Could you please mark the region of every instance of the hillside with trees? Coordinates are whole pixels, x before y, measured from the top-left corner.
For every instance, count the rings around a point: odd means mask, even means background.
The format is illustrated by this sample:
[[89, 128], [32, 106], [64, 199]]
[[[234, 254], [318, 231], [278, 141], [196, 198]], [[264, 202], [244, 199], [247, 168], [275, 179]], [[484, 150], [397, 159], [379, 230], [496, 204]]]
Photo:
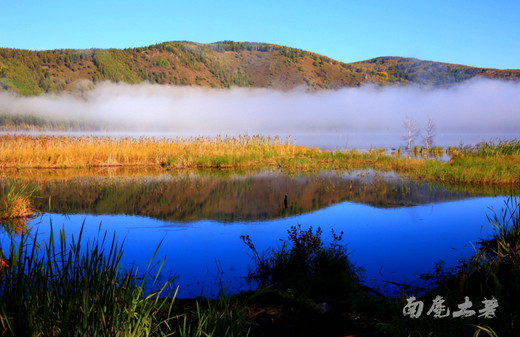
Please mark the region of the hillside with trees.
[[378, 85], [406, 85], [410, 84], [433, 87], [450, 85], [478, 76], [520, 81], [520, 70], [504, 70], [480, 68], [397, 57], [381, 57], [354, 63], [344, 63], [307, 51], [271, 44], [224, 41], [210, 44], [202, 44], [190, 42], [168, 42], [140, 48], [75, 50], [67, 49], [39, 51], [0, 48], [0, 91], [7, 91], [26, 96], [55, 92], [86, 90], [101, 81], [120, 82], [133, 84], [143, 82], [162, 84], [224, 88], [236, 86], [270, 88], [287, 90], [297, 87], [304, 87], [310, 90], [333, 89], [359, 86], [369, 82]]

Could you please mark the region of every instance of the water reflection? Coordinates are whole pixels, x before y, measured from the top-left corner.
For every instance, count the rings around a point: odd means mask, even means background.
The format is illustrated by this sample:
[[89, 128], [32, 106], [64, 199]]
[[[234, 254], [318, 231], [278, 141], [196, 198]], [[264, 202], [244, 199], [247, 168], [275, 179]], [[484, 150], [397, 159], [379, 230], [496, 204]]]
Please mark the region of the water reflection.
[[[44, 213], [27, 225], [37, 231], [43, 241], [50, 234], [52, 221], [56, 233], [63, 225], [68, 234], [77, 237], [81, 225], [85, 222], [84, 237], [97, 236], [99, 226], [125, 241], [124, 262], [145, 269], [158, 243], [163, 241], [157, 257], [166, 257], [166, 272], [179, 274], [180, 296], [215, 295], [220, 288], [220, 280], [233, 292], [248, 288], [245, 279], [250, 260], [249, 249], [239, 240], [240, 235], [250, 235], [259, 251], [274, 247], [286, 236], [286, 230], [295, 225], [321, 227], [327, 236], [331, 228], [345, 232], [344, 238], [355, 264], [365, 269], [365, 278], [369, 285], [390, 292], [391, 282], [411, 284], [417, 282], [419, 274], [431, 271], [435, 263], [442, 259], [449, 266], [454, 266], [459, 258], [471, 256], [475, 241], [492, 233], [485, 217], [489, 206], [500, 210], [504, 197], [482, 197], [483, 193], [494, 195], [495, 190], [470, 191], [411, 181], [392, 175], [368, 171], [344, 173], [326, 172], [314, 175], [288, 175], [277, 172], [253, 172], [213, 171], [209, 173], [181, 172], [152, 174], [121, 174], [114, 172], [104, 175], [61, 172], [61, 176], [44, 175], [39, 177], [26, 173], [25, 177], [14, 175], [0, 179], [0, 191], [8, 191], [11, 184], [24, 182], [38, 187], [37, 198], [33, 198], [33, 206]], [[7, 238], [2, 237], [1, 245], [5, 247]]]
[[26, 218], [0, 219], [0, 233], [5, 233], [11, 236], [15, 235], [20, 236], [28, 231], [27, 224], [33, 217], [28, 217]]
[[[223, 221], [249, 221], [275, 219], [311, 212], [344, 201], [351, 201], [384, 208], [408, 206], [464, 198], [477, 194], [473, 192], [446, 189], [438, 185], [415, 182], [389, 174], [376, 173], [369, 171], [346, 173], [325, 172], [315, 175], [288, 175], [274, 172], [242, 173], [228, 172], [224, 175], [188, 172], [178, 172], [144, 176], [69, 176], [55, 178], [44, 176], [33, 177], [25, 183], [36, 186], [38, 198], [33, 198], [33, 205], [37, 210], [65, 214], [119, 214], [145, 216], [157, 219], [172, 221], [193, 221], [205, 219]], [[12, 183], [19, 183], [20, 178], [0, 178], [0, 190], [7, 191]]]
[[420, 274], [432, 271], [435, 263], [442, 260], [450, 267], [456, 265], [459, 259], [471, 256], [476, 242], [492, 233], [492, 229], [486, 221], [487, 207], [498, 209], [502, 207], [505, 197], [487, 197], [396, 208], [380, 208], [346, 201], [317, 211], [280, 219], [230, 223], [207, 220], [188, 222], [172, 222], [143, 217], [120, 215], [72, 215], [46, 214], [31, 222], [30, 226], [37, 229], [42, 240], [49, 236], [51, 220], [56, 233], [63, 226], [68, 234], [77, 237], [81, 226], [85, 222], [84, 237], [96, 237], [100, 225], [110, 235], [115, 232], [119, 240], [125, 240], [124, 259], [123, 263], [145, 269], [153, 253], [162, 240], [157, 258], [166, 258], [165, 272], [178, 274], [179, 297], [190, 297], [202, 295], [217, 295], [221, 281], [232, 293], [249, 288], [245, 280], [251, 258], [250, 251], [240, 239], [240, 235], [251, 235], [259, 252], [280, 245], [279, 239], [287, 237], [286, 230], [295, 225], [322, 227], [326, 243], [330, 238], [330, 228], [344, 232], [344, 241], [347, 245], [351, 260], [355, 265], [364, 269], [364, 278], [368, 285], [386, 293], [391, 293], [397, 290], [393, 283], [417, 285]]

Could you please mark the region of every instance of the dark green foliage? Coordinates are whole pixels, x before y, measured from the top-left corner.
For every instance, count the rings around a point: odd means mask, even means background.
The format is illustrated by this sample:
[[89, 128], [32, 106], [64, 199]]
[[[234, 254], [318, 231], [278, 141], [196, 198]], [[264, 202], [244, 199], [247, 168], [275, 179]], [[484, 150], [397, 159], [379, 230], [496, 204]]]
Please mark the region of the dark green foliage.
[[520, 139], [514, 139], [512, 140], [484, 141], [478, 144], [472, 149], [467, 149], [467, 152], [476, 154], [482, 156], [490, 156], [513, 155], [520, 155]]
[[333, 241], [327, 246], [323, 243], [321, 238], [322, 232], [320, 228], [314, 232], [311, 226], [306, 230], [302, 230], [301, 226], [292, 226], [288, 233], [288, 240], [284, 240], [281, 248], [269, 250], [260, 256], [248, 235], [240, 237], [254, 253], [255, 269], [250, 272], [249, 279], [255, 281], [262, 287], [272, 285], [281, 289], [289, 290], [298, 296], [302, 296], [319, 301], [326, 301], [342, 299], [347, 299], [359, 290], [359, 270], [352, 265], [348, 259], [346, 247], [340, 244], [343, 233], [337, 235], [332, 231]]
[[247, 44], [238, 42], [230, 41], [224, 41], [213, 44], [215, 49], [216, 50], [221, 52], [224, 51], [242, 51], [246, 49], [246, 45]]
[[161, 67], [165, 67], [170, 65], [170, 64], [167, 60], [161, 59], [159, 60], [155, 62], [154, 61], [154, 65]]
[[181, 309], [181, 314], [176, 317], [177, 326], [174, 325], [175, 333], [182, 337], [186, 336], [205, 337], [218, 336], [235, 337], [245, 337], [249, 336], [250, 330], [246, 322], [244, 312], [244, 307], [236, 301], [231, 299], [225, 295], [225, 290], [222, 286], [220, 296], [214, 301], [207, 300], [203, 301], [196, 300], [194, 304], [191, 304], [191, 308], [187, 306]]
[[306, 231], [299, 226], [294, 226], [288, 231], [288, 237], [278, 249], [270, 249], [260, 257], [249, 235], [240, 237], [254, 253], [255, 268], [249, 272], [249, 279], [257, 282], [260, 286], [248, 300], [248, 304], [255, 308], [267, 308], [251, 319], [253, 328], [252, 333], [259, 336], [330, 336], [371, 335], [379, 329], [377, 321], [389, 318], [388, 313], [393, 311], [394, 305], [391, 300], [382, 296], [373, 296], [371, 292], [378, 293], [361, 285], [359, 275], [360, 269], [356, 268], [349, 262], [346, 247], [340, 243], [343, 233], [336, 235], [332, 230], [332, 240], [327, 246], [321, 239], [322, 232], [319, 227], [315, 232], [311, 226]]
[[297, 63], [306, 55], [305, 51], [298, 49], [285, 47], [281, 47], [279, 51], [280, 55], [282, 55], [290, 59], [291, 59], [292, 62]]
[[128, 59], [127, 54], [123, 51], [115, 49], [106, 49], [108, 50], [99, 49], [95, 51], [93, 60], [95, 64], [99, 69], [93, 78], [95, 81], [104, 80], [108, 80], [114, 82], [119, 82], [121, 81], [129, 83], [135, 83], [143, 81], [145, 79], [140, 75], [136, 66]]
[[263, 43], [240, 42], [228, 41], [221, 41], [214, 43], [208, 45], [213, 49], [218, 52], [232, 51], [236, 52], [245, 51], [243, 50], [251, 51], [268, 52], [273, 50], [277, 50], [281, 47], [275, 45]]
[[18, 57], [14, 59], [11, 59], [7, 68], [3, 68], [0, 74], [0, 86], [27, 96], [39, 94], [44, 91], [39, 87], [39, 83], [38, 76], [39, 78], [38, 70], [31, 69], [31, 65], [26, 63]]

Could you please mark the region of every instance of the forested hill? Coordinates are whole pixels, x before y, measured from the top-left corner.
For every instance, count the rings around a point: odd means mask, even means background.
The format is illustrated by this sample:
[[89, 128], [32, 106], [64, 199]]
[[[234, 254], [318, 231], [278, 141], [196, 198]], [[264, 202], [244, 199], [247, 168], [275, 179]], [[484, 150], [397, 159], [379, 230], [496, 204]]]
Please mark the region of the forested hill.
[[397, 57], [381, 57], [356, 63], [344, 63], [310, 52], [278, 45], [259, 43], [244, 43], [225, 41], [211, 44], [202, 44], [190, 42], [168, 42], [141, 48], [72, 50], [66, 49], [43, 51], [34, 51], [0, 48], [0, 91], [9, 91], [24, 95], [37, 95], [42, 93], [75, 90], [79, 84], [104, 81], [132, 83], [147, 82], [151, 83], [213, 87], [219, 88], [231, 86], [273, 88], [285, 90], [301, 86], [314, 90], [358, 86], [368, 82], [381, 85], [410, 84], [425, 86], [446, 86], [477, 76], [515, 80], [520, 80], [520, 70], [507, 70], [487, 69]]

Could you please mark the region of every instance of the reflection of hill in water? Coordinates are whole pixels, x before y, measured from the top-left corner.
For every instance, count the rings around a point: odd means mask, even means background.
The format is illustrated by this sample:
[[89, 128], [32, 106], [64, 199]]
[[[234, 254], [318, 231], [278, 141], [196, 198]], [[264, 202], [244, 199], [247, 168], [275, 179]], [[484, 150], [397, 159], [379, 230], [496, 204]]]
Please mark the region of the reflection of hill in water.
[[[76, 177], [64, 179], [46, 179], [30, 182], [37, 185], [39, 198], [34, 199], [33, 203], [36, 208], [42, 211], [49, 210], [49, 196], [51, 211], [55, 213], [120, 214], [137, 215], [172, 221], [188, 221], [207, 219], [226, 221], [272, 219], [314, 211], [342, 201], [358, 202], [379, 207], [390, 207], [405, 206], [465, 198], [471, 195], [467, 192], [458, 192], [450, 191], [438, 186], [409, 181], [400, 178], [367, 173], [347, 175], [340, 175], [329, 173], [306, 176], [292, 176], [276, 173], [268, 173], [222, 176], [201, 175], [185, 173], [177, 175], [162, 175], [143, 177]], [[0, 184], [5, 192], [13, 180], [1, 179]], [[287, 194], [287, 210], [283, 203]]]

